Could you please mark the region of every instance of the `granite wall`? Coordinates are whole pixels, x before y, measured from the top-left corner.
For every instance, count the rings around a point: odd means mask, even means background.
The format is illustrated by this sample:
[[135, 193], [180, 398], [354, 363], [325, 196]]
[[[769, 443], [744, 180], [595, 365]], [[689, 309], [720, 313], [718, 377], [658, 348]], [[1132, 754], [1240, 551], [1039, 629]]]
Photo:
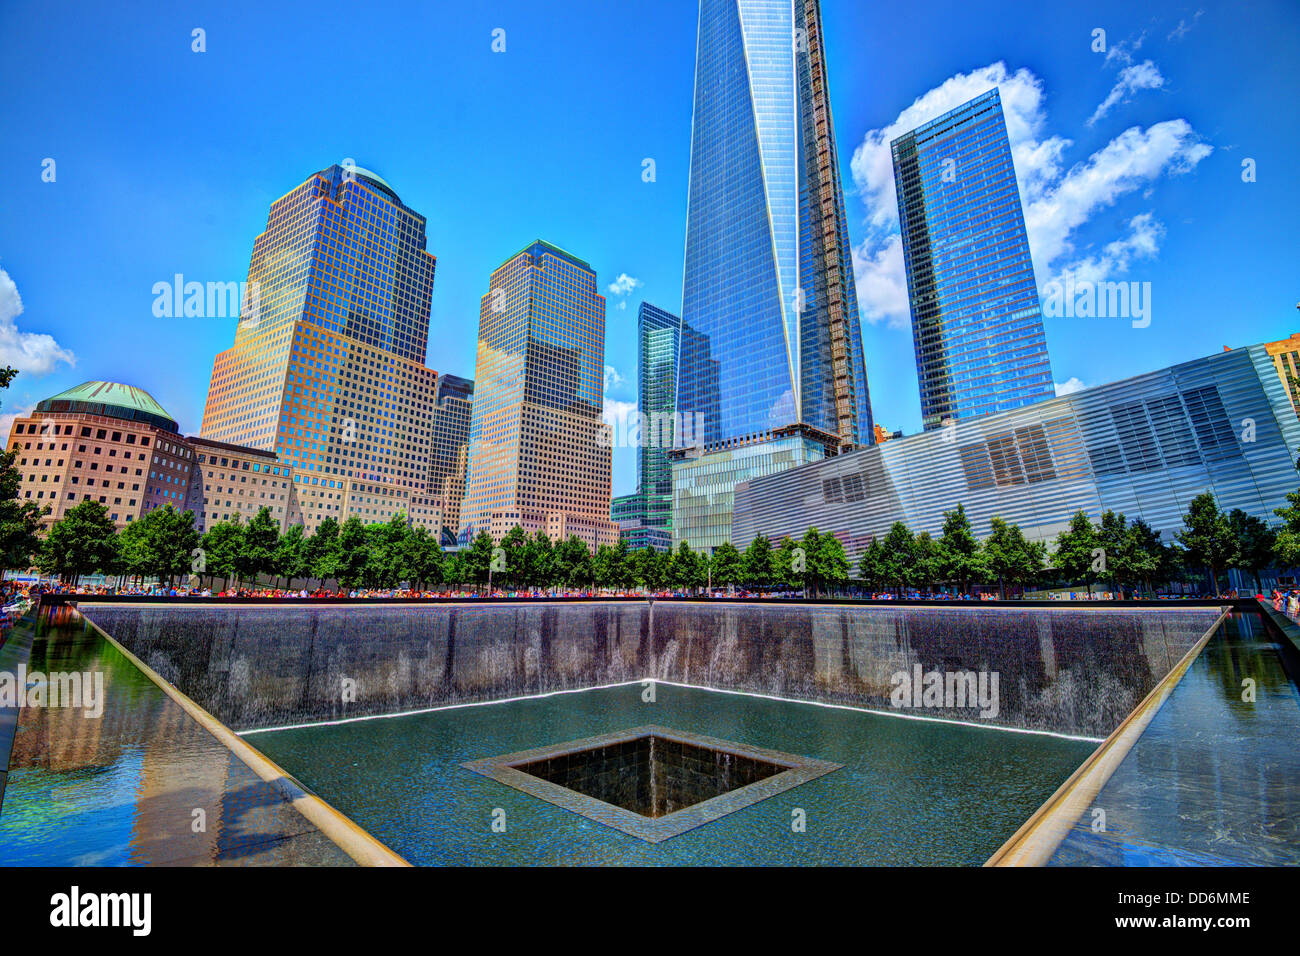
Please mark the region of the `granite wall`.
[[1216, 609], [988, 608], [782, 605], [627, 601], [607, 603], [283, 607], [87, 605], [81, 611], [213, 714], [235, 729], [251, 729], [545, 693], [646, 678], [889, 710], [896, 674], [971, 671], [998, 675], [998, 715], [982, 715], [979, 706], [913, 707], [909, 714], [1104, 737], [1118, 724], [1219, 617]]

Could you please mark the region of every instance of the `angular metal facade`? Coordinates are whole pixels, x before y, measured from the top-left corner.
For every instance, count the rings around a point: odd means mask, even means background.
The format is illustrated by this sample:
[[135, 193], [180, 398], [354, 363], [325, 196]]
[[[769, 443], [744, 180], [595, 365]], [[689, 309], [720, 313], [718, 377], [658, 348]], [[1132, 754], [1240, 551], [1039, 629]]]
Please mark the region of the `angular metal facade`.
[[987, 536], [992, 516], [1018, 524], [1030, 539], [1053, 540], [1080, 508], [1095, 519], [1107, 509], [1145, 520], [1167, 538], [1180, 529], [1189, 501], [1206, 490], [1214, 493], [1222, 510], [1238, 508], [1274, 524], [1274, 511], [1300, 483], [1295, 464], [1300, 450], [1300, 423], [1264, 345], [1214, 355], [1111, 384], [889, 442], [737, 486], [731, 540], [742, 549], [760, 533], [772, 538], [802, 535], [810, 526], [837, 535], [854, 563], [873, 537], [883, 537], [894, 522], [902, 521], [914, 532], [941, 533], [944, 512], [963, 504], [978, 536]]

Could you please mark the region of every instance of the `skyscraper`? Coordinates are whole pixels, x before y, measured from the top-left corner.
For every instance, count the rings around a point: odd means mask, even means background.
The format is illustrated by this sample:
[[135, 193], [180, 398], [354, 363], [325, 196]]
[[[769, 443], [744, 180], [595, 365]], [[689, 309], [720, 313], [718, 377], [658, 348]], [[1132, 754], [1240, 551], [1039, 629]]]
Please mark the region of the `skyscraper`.
[[341, 521], [354, 514], [369, 524], [402, 512], [412, 515], [412, 497], [425, 495], [430, 478], [432, 422], [438, 374], [424, 365], [435, 259], [425, 248], [425, 218], [406, 206], [387, 182], [364, 168], [334, 165], [313, 175], [272, 204], [265, 231], [255, 240], [244, 303], [234, 345], [215, 359], [201, 433], [206, 438], [273, 451], [290, 467], [304, 521], [309, 531], [330, 515]]
[[677, 407], [682, 414], [704, 413], [704, 437], [695, 459], [675, 452], [673, 537], [699, 548], [713, 548], [729, 536], [732, 491], [736, 482], [871, 442], [872, 423], [849, 241], [830, 108], [821, 19], [818, 0], [700, 0], [682, 319], [700, 338], [693, 346], [683, 341]]
[[635, 494], [614, 499], [612, 516], [620, 525], [623, 536], [634, 549], [650, 545], [665, 550], [671, 543], [672, 468], [668, 453], [678, 437], [679, 422], [676, 410], [678, 369], [680, 355], [681, 319], [643, 300], [638, 313], [638, 434], [637, 457], [638, 486]]
[[891, 144], [913, 327], [923, 426], [933, 430], [946, 422], [1013, 409], [1055, 396], [1042, 319], [1013, 162], [999, 94], [996, 88], [894, 140]]
[[553, 540], [575, 534], [592, 546], [617, 541], [617, 530], [610, 519], [611, 447], [602, 437], [605, 301], [596, 291], [596, 274], [585, 261], [538, 239], [496, 268], [481, 303], [474, 400], [470, 419], [468, 475], [460, 522], [463, 541], [486, 529], [497, 540], [517, 524], [530, 532], [545, 531]]

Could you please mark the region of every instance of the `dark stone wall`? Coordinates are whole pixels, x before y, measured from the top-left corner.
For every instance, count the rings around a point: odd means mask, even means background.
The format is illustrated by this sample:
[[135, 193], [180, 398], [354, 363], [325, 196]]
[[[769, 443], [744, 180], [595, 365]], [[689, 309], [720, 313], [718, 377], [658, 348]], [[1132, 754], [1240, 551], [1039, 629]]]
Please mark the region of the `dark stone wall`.
[[[926, 670], [998, 672], [999, 714], [983, 719], [976, 709], [913, 709], [912, 714], [1103, 737], [1117, 725], [1217, 619], [1216, 609], [976, 608], [785, 605], [627, 601], [618, 603], [279, 607], [102, 605], [84, 607], [82, 612], [227, 725], [241, 730], [546, 693], [646, 678], [889, 710], [892, 675], [920, 665]], [[355, 699], [344, 701], [344, 678], [355, 682]]]

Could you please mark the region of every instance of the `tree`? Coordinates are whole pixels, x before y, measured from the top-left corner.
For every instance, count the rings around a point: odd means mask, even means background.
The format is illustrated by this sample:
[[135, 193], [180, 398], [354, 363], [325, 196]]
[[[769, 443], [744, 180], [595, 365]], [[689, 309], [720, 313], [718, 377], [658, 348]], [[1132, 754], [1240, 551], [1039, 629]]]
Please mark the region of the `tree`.
[[494, 544], [491, 536], [486, 530], [482, 530], [473, 538], [468, 547], [460, 551], [466, 582], [484, 586], [489, 582], [492, 571], [492, 564], [494, 553]]
[[593, 559], [592, 554], [586, 543], [575, 535], [571, 535], [566, 539], [560, 542], [554, 548], [555, 569], [556, 577], [562, 585], [572, 588], [582, 588], [590, 585], [593, 581]]
[[315, 578], [322, 588], [326, 579], [334, 577], [338, 566], [338, 550], [339, 522], [332, 516], [323, 519], [313, 534], [304, 541], [303, 572], [310, 579]]
[[891, 527], [882, 544], [881, 558], [883, 575], [887, 581], [895, 586], [897, 595], [903, 597], [905, 589], [917, 582], [917, 556], [914, 536], [902, 521], [897, 521]]
[[204, 554], [205, 571], [214, 580], [219, 575], [223, 580], [223, 589], [229, 586], [231, 580], [238, 578], [240, 556], [243, 545], [243, 529], [237, 517], [235, 520], [217, 522], [204, 533], [201, 544]]
[[1153, 583], [1164, 583], [1172, 579], [1176, 572], [1179, 562], [1175, 550], [1163, 544], [1160, 534], [1142, 519], [1135, 519], [1129, 528], [1129, 560], [1134, 578], [1143, 582], [1146, 592], [1153, 592]]
[[788, 535], [782, 539], [773, 555], [774, 572], [771, 582], [782, 589], [793, 589], [802, 586], [804, 570], [799, 566], [806, 565], [806, 554], [801, 554], [802, 548]]
[[614, 547], [614, 560], [616, 572], [615, 581], [616, 586], [624, 590], [634, 587], [636, 583], [636, 570], [633, 563], [633, 555], [625, 539], [621, 535]]
[[83, 574], [99, 572], [111, 573], [119, 557], [116, 528], [104, 505], [91, 499], [85, 499], [70, 509], [54, 523], [41, 547], [37, 560], [37, 566], [42, 573], [58, 575], [62, 580], [75, 585]]
[[342, 589], [348, 589], [364, 584], [371, 560], [370, 537], [365, 527], [357, 515], [351, 515], [340, 527], [332, 577], [335, 577]]
[[527, 580], [528, 563], [526, 553], [530, 538], [521, 525], [516, 524], [503, 537], [499, 544], [504, 561], [505, 570], [494, 573], [493, 582], [509, 590], [519, 590], [531, 583]]
[[[0, 580], [7, 569], [25, 569], [31, 566], [35, 555], [41, 547], [39, 534], [41, 518], [50, 512], [49, 506], [38, 506], [35, 502], [19, 500], [22, 476], [15, 464], [17, 450], [0, 450]], [[11, 366], [0, 371], [0, 389], [8, 387], [18, 372]]]
[[601, 543], [597, 548], [593, 563], [593, 578], [597, 588], [604, 588], [615, 587], [621, 570], [618, 566], [618, 560], [613, 546]]
[[707, 559], [704, 555], [693, 552], [686, 541], [682, 541], [676, 551], [672, 553], [669, 563], [668, 581], [672, 586], [680, 588], [685, 591], [694, 591], [706, 585], [708, 569]]
[[294, 579], [308, 575], [306, 556], [306, 542], [304, 525], [296, 524], [291, 526], [279, 539], [273, 559], [271, 572], [277, 581], [281, 578], [285, 579], [286, 587], [291, 587]]
[[554, 549], [548, 535], [540, 529], [534, 536], [527, 541], [522, 557], [524, 568], [522, 575], [523, 580], [527, 586], [547, 591], [555, 582], [555, 570]]
[[240, 578], [248, 580], [256, 586], [258, 575], [270, 574], [274, 566], [279, 540], [279, 529], [268, 508], [263, 506], [244, 528], [242, 548], [237, 563]]
[[652, 547], [645, 547], [636, 552], [633, 560], [636, 583], [651, 593], [660, 590], [665, 586], [667, 555]]
[[980, 544], [974, 533], [962, 503], [954, 511], [945, 512], [942, 533], [937, 542], [943, 577], [949, 580], [956, 581], [962, 594], [969, 594], [969, 583], [975, 579], [982, 579], [987, 571]]
[[847, 582], [849, 575], [849, 564], [841, 542], [832, 534], [821, 534], [814, 528], [810, 528], [805, 534], [802, 544], [805, 552], [806, 571], [805, 580], [812, 584], [813, 595], [819, 595], [824, 588], [838, 587]]
[[442, 578], [443, 562], [443, 554], [437, 536], [422, 525], [413, 529], [405, 538], [401, 560], [401, 576], [417, 590], [427, 590], [430, 585], [439, 583]]
[[1300, 567], [1300, 491], [1286, 494], [1287, 507], [1276, 509], [1274, 513], [1283, 519], [1281, 525], [1275, 532], [1274, 555], [1279, 565], [1286, 568]]
[[[195, 526], [194, 513], [190, 511], [179, 512], [171, 504], [147, 512], [137, 520], [127, 525], [119, 536], [118, 553], [121, 567], [128, 573], [139, 578], [156, 577], [159, 582], [170, 586], [176, 577], [190, 573], [195, 567], [194, 552], [199, 549], [201, 536]], [[199, 566], [206, 568], [206, 553]]]
[[369, 547], [369, 553], [364, 576], [369, 587], [392, 589], [402, 584], [405, 577], [406, 544], [411, 530], [405, 512], [397, 512], [386, 522], [369, 525], [366, 530]]
[[889, 570], [885, 559], [883, 542], [873, 538], [870, 544], [864, 550], [859, 558], [858, 577], [862, 584], [873, 592], [890, 586], [892, 582], [889, 577]]
[[989, 571], [998, 577], [1001, 598], [1006, 599], [1006, 584], [1022, 586], [1036, 579], [1043, 569], [1046, 547], [1040, 542], [1028, 542], [1019, 526], [994, 516], [991, 520], [991, 534], [984, 544]]
[[766, 536], [759, 534], [747, 547], [743, 556], [741, 580], [761, 594], [765, 592], [777, 578], [777, 573], [775, 557], [770, 541]]
[[1235, 553], [1228, 562], [1228, 566], [1250, 574], [1254, 577], [1257, 592], [1262, 591], [1260, 571], [1272, 565], [1276, 534], [1262, 519], [1248, 514], [1240, 508], [1234, 508], [1228, 515], [1229, 525], [1235, 538]]
[[1236, 556], [1237, 541], [1227, 516], [1220, 511], [1212, 492], [1204, 492], [1193, 499], [1184, 518], [1184, 529], [1175, 535], [1178, 544], [1183, 548], [1188, 567], [1208, 569], [1211, 581], [1211, 594], [1219, 594], [1218, 570], [1229, 566]]
[[1090, 586], [1095, 577], [1094, 564], [1098, 557], [1094, 553], [1100, 546], [1095, 528], [1086, 513], [1081, 509], [1072, 516], [1069, 527], [1057, 535], [1055, 552], [1052, 556], [1052, 565], [1069, 582], [1083, 581]]
[[710, 571], [712, 584], [716, 587], [729, 587], [742, 582], [745, 576], [744, 559], [738, 549], [729, 542], [725, 542], [715, 548], [710, 559]]
[[913, 578], [916, 587], [932, 591], [934, 584], [944, 577], [944, 557], [937, 542], [932, 537], [927, 530], [916, 535], [912, 542], [913, 564]]

